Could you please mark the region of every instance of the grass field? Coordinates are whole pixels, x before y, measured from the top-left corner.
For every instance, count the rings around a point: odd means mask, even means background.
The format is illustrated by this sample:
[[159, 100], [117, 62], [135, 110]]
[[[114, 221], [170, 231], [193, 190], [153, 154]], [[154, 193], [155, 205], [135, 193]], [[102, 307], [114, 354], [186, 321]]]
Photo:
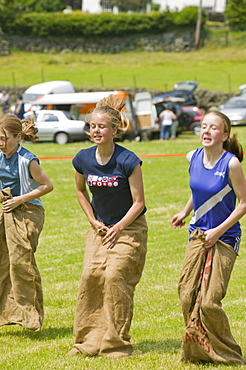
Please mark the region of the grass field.
[[219, 47], [214, 43], [198, 51], [178, 53], [171, 53], [159, 52], [155, 53], [139, 52], [129, 52], [117, 54], [80, 54], [76, 53], [60, 54], [30, 53], [18, 51], [12, 51], [10, 55], [0, 57], [0, 85], [12, 87], [21, 86], [28, 87], [34, 84], [52, 80], [70, 80], [76, 88], [86, 89], [109, 88], [113, 89], [134, 88], [142, 88], [158, 90], [172, 90], [175, 83], [186, 80], [195, 80], [199, 82], [199, 87], [213, 92], [220, 91], [226, 93], [239, 92], [238, 88], [241, 84], [246, 83], [245, 67], [246, 53], [245, 46]]
[[[42, 233], [36, 257], [43, 281], [45, 313], [44, 327], [40, 333], [34, 333], [17, 326], [7, 326], [0, 328], [0, 370], [31, 370], [36, 369], [49, 370], [124, 370], [146, 370], [213, 369], [230, 370], [232, 366], [223, 366], [188, 364], [180, 364], [178, 361], [184, 327], [177, 292], [177, 284], [187, 239], [187, 227], [176, 231], [170, 227], [170, 220], [173, 214], [182, 208], [189, 196], [188, 179], [188, 166], [184, 156], [171, 156], [169, 157], [143, 157], [143, 171], [149, 230], [148, 252], [144, 273], [135, 293], [135, 310], [131, 330], [132, 342], [137, 353], [134, 357], [128, 359], [112, 360], [98, 357], [84, 358], [82, 356], [70, 357], [66, 355], [73, 345], [73, 335], [72, 331], [75, 308], [75, 303], [81, 272], [84, 247], [83, 240], [88, 224], [77, 202], [73, 177], [73, 170], [70, 159], [42, 159], [42, 167], [53, 181], [54, 191], [43, 198], [46, 211], [46, 223]], [[244, 237], [242, 241], [240, 255], [236, 262], [226, 297], [223, 302], [223, 306], [229, 318], [233, 334], [246, 356], [246, 311], [245, 274], [246, 254]], [[184, 154], [188, 151], [200, 146], [198, 138], [191, 134], [182, 134], [175, 140], [164, 142], [155, 141], [147, 142], [127, 142], [121, 143], [138, 155], [163, 154]], [[76, 143], [63, 146], [52, 144], [35, 144], [26, 146], [40, 157], [53, 156], [73, 156], [82, 148], [88, 147], [91, 143]], [[239, 128], [239, 138], [246, 149], [246, 128]], [[243, 234], [246, 235], [246, 219], [242, 219]]]

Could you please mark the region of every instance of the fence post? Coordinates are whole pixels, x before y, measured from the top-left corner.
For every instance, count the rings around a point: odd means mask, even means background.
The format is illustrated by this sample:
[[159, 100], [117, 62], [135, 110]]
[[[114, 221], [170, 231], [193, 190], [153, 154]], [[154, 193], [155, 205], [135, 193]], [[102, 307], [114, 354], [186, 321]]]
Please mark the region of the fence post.
[[101, 86], [104, 87], [104, 83], [103, 76], [101, 73], [100, 76]]
[[12, 71], [12, 75], [13, 87], [15, 87], [16, 86], [15, 75], [14, 71], [13, 73]]

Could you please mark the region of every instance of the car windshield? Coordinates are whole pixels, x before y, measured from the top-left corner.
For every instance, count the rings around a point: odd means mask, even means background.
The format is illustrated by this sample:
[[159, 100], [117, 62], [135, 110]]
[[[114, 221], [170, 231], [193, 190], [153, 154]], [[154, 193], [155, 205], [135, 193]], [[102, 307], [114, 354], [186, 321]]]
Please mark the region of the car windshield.
[[174, 90], [184, 90], [191, 91], [195, 90], [195, 89], [197, 86], [197, 82], [185, 81], [187, 82], [184, 82], [178, 83], [174, 85]]
[[246, 99], [244, 100], [230, 100], [223, 106], [226, 108], [246, 108]]

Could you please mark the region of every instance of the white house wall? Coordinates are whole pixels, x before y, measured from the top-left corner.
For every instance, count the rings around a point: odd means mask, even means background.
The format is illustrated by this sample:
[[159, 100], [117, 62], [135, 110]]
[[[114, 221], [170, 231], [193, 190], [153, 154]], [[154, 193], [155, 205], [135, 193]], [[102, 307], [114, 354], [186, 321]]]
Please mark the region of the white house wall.
[[100, 0], [82, 0], [82, 10], [83, 12], [94, 13], [101, 13], [102, 11], [102, 7], [100, 5]]
[[[161, 5], [161, 10], [163, 10], [168, 6], [171, 10], [177, 8], [180, 10], [188, 6], [197, 6], [201, 3], [200, 2], [199, 0], [154, 0], [153, 2]], [[202, 0], [202, 6], [207, 8], [208, 7], [209, 7], [218, 12], [223, 12], [225, 8], [226, 0]]]
[[[201, 3], [200, 2], [199, 0], [153, 0], [153, 3], [158, 4], [160, 4], [161, 8], [161, 10], [166, 10], [164, 9], [168, 6], [171, 10], [173, 10], [177, 8], [180, 10], [187, 6], [197, 6]], [[82, 10], [83, 12], [94, 13], [100, 13], [102, 12], [102, 8], [100, 5], [100, 0], [82, 0]], [[224, 12], [226, 0], [202, 0], [202, 6], [205, 7], [209, 7], [216, 11], [220, 12]]]

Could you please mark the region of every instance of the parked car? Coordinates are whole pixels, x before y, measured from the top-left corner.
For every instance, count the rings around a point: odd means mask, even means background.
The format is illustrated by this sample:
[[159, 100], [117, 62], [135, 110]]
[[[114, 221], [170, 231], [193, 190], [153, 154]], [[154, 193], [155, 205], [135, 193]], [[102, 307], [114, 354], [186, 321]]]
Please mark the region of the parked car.
[[[199, 107], [193, 106], [184, 106], [184, 107], [174, 104], [170, 103], [164, 104], [177, 115], [178, 119], [178, 125], [176, 129], [176, 135], [178, 135], [186, 131], [191, 131], [196, 135], [200, 135], [200, 129], [201, 125], [200, 123], [203, 118], [204, 115], [202, 111]], [[160, 122], [159, 118], [157, 118], [158, 126], [158, 131], [157, 129], [155, 135], [156, 139], [159, 134], [160, 128]], [[164, 109], [163, 105], [162, 107], [162, 111]]]
[[76, 120], [69, 112], [56, 110], [42, 110], [38, 112], [35, 121], [35, 123], [38, 129], [38, 141], [49, 141], [54, 142], [58, 144], [65, 144], [69, 142], [86, 140], [88, 137], [84, 130], [85, 126], [85, 121]]
[[241, 95], [245, 95], [246, 93], [246, 84], [242, 84], [244, 85], [239, 86], [240, 93]]
[[228, 116], [228, 117], [231, 121], [232, 126], [233, 125], [246, 125], [246, 95], [240, 95], [242, 96], [238, 96], [230, 98], [224, 105], [220, 107], [220, 112], [221, 112]]
[[189, 106], [183, 106], [185, 107], [181, 107], [181, 112], [179, 116], [179, 125], [181, 132], [184, 131], [192, 131], [196, 135], [200, 135], [200, 131], [201, 125], [200, 123], [204, 116], [203, 112], [202, 111], [199, 107]]
[[157, 113], [159, 116], [159, 106], [162, 110], [163, 109], [162, 107], [163, 103], [168, 102], [182, 106], [197, 106], [197, 101], [193, 94], [198, 85], [198, 83], [194, 81], [183, 81], [185, 82], [181, 82], [174, 85], [174, 90], [167, 92], [165, 92], [155, 95], [152, 100], [157, 109]]
[[[152, 101], [156, 109], [156, 117], [157, 115], [156, 123], [160, 124], [159, 119], [159, 115], [164, 108], [164, 105], [169, 107], [178, 117], [179, 124], [177, 128], [177, 135], [184, 131], [192, 130], [195, 134], [199, 135], [200, 131], [200, 125], [199, 123], [203, 115], [201, 111], [197, 106], [197, 101], [193, 94], [198, 85], [198, 83], [194, 81], [184, 81], [174, 85], [174, 91], [164, 92], [159, 94], [153, 97]], [[159, 132], [159, 127], [155, 131]]]

